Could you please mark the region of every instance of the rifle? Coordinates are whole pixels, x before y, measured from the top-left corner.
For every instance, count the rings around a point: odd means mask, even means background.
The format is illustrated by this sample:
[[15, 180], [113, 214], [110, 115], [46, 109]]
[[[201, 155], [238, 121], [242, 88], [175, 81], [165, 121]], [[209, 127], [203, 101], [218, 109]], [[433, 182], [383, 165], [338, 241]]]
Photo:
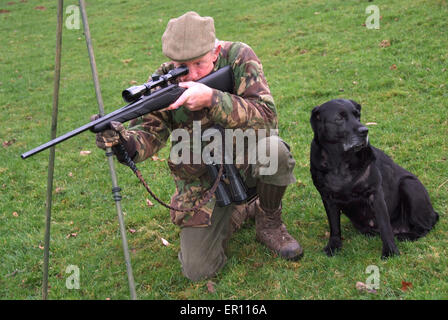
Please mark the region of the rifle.
[[[172, 70], [165, 75], [157, 76], [153, 75], [152, 80], [142, 85], [130, 87], [122, 92], [123, 99], [129, 104], [110, 113], [98, 119], [54, 139], [22, 154], [20, 158], [25, 159], [38, 153], [88, 130], [92, 131], [96, 133], [108, 129], [111, 121], [117, 121], [123, 123], [148, 113], [163, 109], [175, 102], [186, 89], [178, 86], [177, 84], [167, 84], [180, 76], [188, 73], [188, 67], [182, 66]], [[230, 66], [226, 66], [204, 77], [197, 81], [214, 89], [227, 92], [232, 92], [234, 84], [233, 73]], [[162, 88], [151, 93], [151, 90], [158, 87]]]
[[[111, 121], [125, 122], [136, 118], [145, 114], [166, 108], [172, 103], [176, 101], [186, 89], [174, 84], [167, 84], [178, 77], [188, 73], [188, 68], [182, 66], [162, 75], [153, 75], [151, 81], [138, 86], [130, 87], [122, 92], [123, 99], [129, 104], [102, 117], [39, 146], [21, 155], [22, 159], [25, 159], [88, 130], [96, 133], [108, 129]], [[175, 208], [166, 204], [155, 195], [143, 179], [139, 171], [123, 146], [119, 144], [114, 152], [118, 152], [124, 163], [129, 166], [155, 200], [167, 208], [179, 211], [189, 211], [198, 209], [208, 202], [211, 196], [215, 193], [218, 206], [226, 206], [232, 203], [242, 203], [248, 199], [245, 186], [233, 164], [222, 164], [220, 170], [218, 165], [208, 165], [208, 171], [213, 185], [201, 203], [190, 209]], [[233, 73], [230, 66], [226, 66], [196, 81], [212, 88], [227, 92], [232, 92], [234, 85]], [[224, 184], [222, 177], [225, 172], [229, 185]], [[158, 87], [162, 87], [152, 92], [151, 90]]]

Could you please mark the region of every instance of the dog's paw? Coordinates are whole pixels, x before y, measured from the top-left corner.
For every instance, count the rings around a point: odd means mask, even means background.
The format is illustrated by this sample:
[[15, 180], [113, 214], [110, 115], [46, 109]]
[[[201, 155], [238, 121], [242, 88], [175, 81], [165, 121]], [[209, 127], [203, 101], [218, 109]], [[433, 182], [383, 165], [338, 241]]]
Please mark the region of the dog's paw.
[[384, 248], [383, 246], [382, 254], [381, 258], [384, 260], [385, 259], [390, 258], [388, 257], [399, 256], [400, 254], [400, 253], [397, 247], [394, 245], [393, 247], [389, 248]]
[[339, 239], [335, 240], [331, 240], [330, 238], [330, 240], [325, 248], [323, 249], [326, 254], [330, 257], [335, 255], [337, 251], [339, 251], [342, 247], [342, 243]]

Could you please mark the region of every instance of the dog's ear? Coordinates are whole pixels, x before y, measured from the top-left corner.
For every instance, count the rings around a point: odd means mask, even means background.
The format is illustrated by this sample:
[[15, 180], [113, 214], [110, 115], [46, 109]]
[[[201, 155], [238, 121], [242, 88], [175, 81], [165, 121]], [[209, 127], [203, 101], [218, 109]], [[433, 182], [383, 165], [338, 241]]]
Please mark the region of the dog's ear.
[[320, 120], [320, 113], [319, 106], [316, 106], [312, 109], [310, 121], [312, 129], [315, 134], [315, 138], [317, 135], [317, 122], [321, 121]]
[[360, 113], [361, 110], [361, 105], [353, 100], [349, 100], [356, 108]]

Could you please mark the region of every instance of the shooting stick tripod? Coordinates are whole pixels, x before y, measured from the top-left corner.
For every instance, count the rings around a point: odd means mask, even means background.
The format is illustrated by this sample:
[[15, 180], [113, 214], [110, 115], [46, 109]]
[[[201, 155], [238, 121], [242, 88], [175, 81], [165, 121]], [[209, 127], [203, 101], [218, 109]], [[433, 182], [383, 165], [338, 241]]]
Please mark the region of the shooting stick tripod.
[[[106, 151], [112, 183], [112, 190], [117, 212], [126, 266], [131, 299], [137, 299], [136, 295], [135, 286], [130, 259], [126, 236], [126, 232], [121, 205], [121, 200], [120, 189], [118, 186], [114, 163], [112, 150], [108, 147]], [[47, 183], [46, 214], [44, 250], [43, 284], [42, 285], [42, 299], [46, 301], [48, 294], [48, 275], [49, 253], [51, 214], [55, 152], [54, 145], [50, 150]], [[57, 25], [57, 34], [53, 99], [51, 134], [53, 140], [56, 136], [60, 77], [61, 61], [62, 33], [63, 19], [63, 0], [58, 0]], [[84, 0], [79, 0], [80, 7], [86, 40], [95, 90], [98, 105], [99, 115], [104, 116], [104, 107], [102, 98], [100, 88], [89, 28]]]

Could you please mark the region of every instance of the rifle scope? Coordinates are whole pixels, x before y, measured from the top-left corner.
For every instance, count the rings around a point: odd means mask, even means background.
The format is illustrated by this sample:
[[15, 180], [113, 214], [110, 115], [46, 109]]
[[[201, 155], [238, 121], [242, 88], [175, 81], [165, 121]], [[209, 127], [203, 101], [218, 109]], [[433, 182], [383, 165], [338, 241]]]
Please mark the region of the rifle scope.
[[133, 102], [139, 99], [142, 95], [146, 95], [150, 94], [151, 89], [155, 88], [159, 86], [166, 86], [168, 83], [168, 81], [174, 81], [177, 77], [188, 74], [189, 70], [186, 66], [181, 66], [174, 69], [163, 75], [157, 76], [152, 76], [152, 80], [148, 82], [141, 85], [135, 86], [130, 87], [122, 92], [122, 96], [125, 101], [129, 103]]

